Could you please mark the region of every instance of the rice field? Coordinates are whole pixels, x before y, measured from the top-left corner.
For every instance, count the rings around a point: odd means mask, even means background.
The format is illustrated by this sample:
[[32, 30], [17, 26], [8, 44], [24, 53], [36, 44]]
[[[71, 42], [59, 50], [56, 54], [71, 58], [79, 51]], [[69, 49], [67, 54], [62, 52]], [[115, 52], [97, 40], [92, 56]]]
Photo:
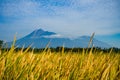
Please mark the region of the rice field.
[[12, 46], [10, 50], [2, 51], [0, 49], [0, 80], [120, 80], [120, 54], [113, 53], [112, 50], [107, 53], [105, 53], [102, 51], [93, 51], [91, 48], [91, 51], [87, 52], [83, 49], [83, 51], [81, 52], [64, 52], [64, 47], [61, 51], [57, 52], [51, 52], [51, 50], [49, 48], [44, 50], [44, 51], [36, 53], [33, 52], [35, 51], [29, 51], [28, 52], [29, 48], [24, 51], [22, 49], [16, 52]]

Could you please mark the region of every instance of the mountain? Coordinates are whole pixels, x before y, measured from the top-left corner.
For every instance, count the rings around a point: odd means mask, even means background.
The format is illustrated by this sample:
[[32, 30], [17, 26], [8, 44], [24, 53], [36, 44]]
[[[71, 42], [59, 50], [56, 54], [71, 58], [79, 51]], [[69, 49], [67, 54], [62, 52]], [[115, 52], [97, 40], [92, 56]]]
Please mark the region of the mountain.
[[26, 36], [26, 37], [31, 38], [38, 38], [46, 36], [55, 35], [57, 33], [45, 31], [41, 29], [39, 29], [34, 31], [33, 32]]
[[[36, 30], [26, 36], [22, 38], [17, 40], [15, 46], [20, 47], [27, 47], [31, 45], [31, 47], [36, 48], [44, 48], [49, 44], [47, 43], [51, 43], [49, 45], [49, 47], [56, 47], [61, 46], [65, 45], [63, 46], [71, 48], [74, 47], [81, 47], [83, 48], [88, 47], [89, 41], [90, 41], [90, 37], [88, 36], [82, 36], [75, 39], [66, 38], [62, 37], [58, 34], [53, 32], [45, 31], [41, 29], [37, 29], [39, 30]], [[109, 45], [106, 43], [105, 43], [93, 38], [93, 43], [92, 43], [95, 47], [108, 48], [111, 46]], [[8, 45], [9, 48], [12, 44], [12, 42], [9, 42], [7, 43]]]

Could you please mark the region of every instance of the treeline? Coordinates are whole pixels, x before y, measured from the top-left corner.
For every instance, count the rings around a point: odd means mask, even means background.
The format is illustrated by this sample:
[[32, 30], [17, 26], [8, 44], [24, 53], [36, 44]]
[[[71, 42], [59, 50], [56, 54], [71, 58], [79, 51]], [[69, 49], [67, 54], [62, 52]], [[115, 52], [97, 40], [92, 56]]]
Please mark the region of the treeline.
[[0, 40], [0, 49], [2, 47], [3, 41], [4, 40]]
[[[22, 49], [23, 48], [15, 48], [15, 51], [20, 51], [21, 50], [26, 51], [24, 50], [30, 51], [34, 51], [34, 53], [42, 52], [46, 50], [46, 51], [49, 50], [52, 52], [60, 52], [64, 50], [64, 52], [82, 52], [84, 50], [85, 51], [89, 51], [92, 49], [90, 48], [71, 48], [63, 47], [65, 48], [61, 47], [58, 47], [54, 48], [36, 48], [32, 49], [34, 48], [28, 48], [30, 49], [26, 48]], [[100, 52], [101, 51], [107, 53], [109, 53], [111, 51], [115, 53], [120, 53], [120, 48], [112, 47], [114, 48], [104, 48], [94, 47], [93, 46], [92, 51], [96, 52], [94, 51]], [[0, 41], [0, 50], [4, 51], [8, 51], [11, 49], [9, 48], [2, 48], [3, 42], [5, 41], [1, 40]]]
[[[23, 48], [15, 48], [14, 52], [15, 50], [16, 52], [21, 50], [26, 51], [27, 49], [28, 53], [30, 51], [34, 51], [32, 52], [37, 53], [45, 51], [58, 52], [63, 52], [61, 51], [68, 52], [83, 52], [83, 49], [86, 53], [88, 50], [88, 52], [92, 49], [93, 52], [101, 52], [101, 51], [105, 53], [109, 53], [111, 51], [115, 53], [120, 53], [120, 48], [114, 48], [116, 47], [112, 48], [108, 48], [110, 49], [104, 48], [105, 49], [97, 47], [89, 48], [71, 48], [63, 47], [65, 48], [61, 47], [58, 47], [54, 48], [36, 48], [32, 49], [34, 48], [28, 48], [30, 49], [26, 48], [22, 49]], [[8, 51], [11, 49], [9, 48], [2, 48], [2, 51]]]

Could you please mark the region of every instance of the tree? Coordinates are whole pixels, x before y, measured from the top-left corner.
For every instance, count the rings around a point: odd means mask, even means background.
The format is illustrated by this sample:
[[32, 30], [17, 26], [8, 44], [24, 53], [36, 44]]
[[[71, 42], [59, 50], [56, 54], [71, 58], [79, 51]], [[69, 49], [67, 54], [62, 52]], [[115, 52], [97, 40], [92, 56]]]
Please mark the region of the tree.
[[4, 40], [0, 40], [0, 47], [2, 47], [3, 41]]

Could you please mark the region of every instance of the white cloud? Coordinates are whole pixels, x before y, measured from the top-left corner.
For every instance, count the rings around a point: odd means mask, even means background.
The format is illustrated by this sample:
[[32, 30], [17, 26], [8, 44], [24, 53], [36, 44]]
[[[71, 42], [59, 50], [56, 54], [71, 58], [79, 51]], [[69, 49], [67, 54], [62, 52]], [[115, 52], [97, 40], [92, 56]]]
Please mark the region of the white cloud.
[[[23, 31], [20, 32], [19, 30], [25, 30], [24, 33], [25, 34], [35, 29], [40, 27], [41, 28], [52, 31], [68, 36], [76, 36], [85, 35], [89, 35], [94, 32], [101, 35], [106, 34], [110, 34], [120, 32], [120, 30], [118, 26], [120, 26], [120, 19], [116, 18], [118, 17], [118, 11], [116, 10], [116, 6], [115, 2], [117, 1], [109, 0], [68, 0], [64, 0], [65, 2], [64, 6], [56, 5], [55, 4], [53, 5], [49, 3], [48, 3], [43, 6], [43, 4], [42, 3], [30, 0], [23, 0], [18, 3], [8, 3], [3, 6], [3, 12], [2, 10], [3, 15], [8, 16], [19, 18], [12, 21], [14, 22], [9, 23], [7, 27], [9, 27], [9, 26], [16, 31], [16, 30], [21, 34], [23, 34]], [[68, 4], [70, 5], [65, 5]], [[53, 2], [55, 2], [54, 0]], [[27, 30], [29, 31], [26, 31]]]
[[1, 9], [2, 7], [2, 15], [10, 17], [18, 17], [22, 16], [20, 17], [24, 16], [28, 16], [33, 15], [37, 13], [37, 9], [38, 5], [36, 2], [34, 2], [27, 0], [22, 0], [18, 2], [14, 2], [14, 1], [11, 3], [7, 2], [9, 3], [4, 3], [0, 5], [2, 5]]
[[63, 36], [59, 34], [55, 34], [53, 35], [47, 36], [43, 36], [41, 37], [50, 38], [63, 38]]

